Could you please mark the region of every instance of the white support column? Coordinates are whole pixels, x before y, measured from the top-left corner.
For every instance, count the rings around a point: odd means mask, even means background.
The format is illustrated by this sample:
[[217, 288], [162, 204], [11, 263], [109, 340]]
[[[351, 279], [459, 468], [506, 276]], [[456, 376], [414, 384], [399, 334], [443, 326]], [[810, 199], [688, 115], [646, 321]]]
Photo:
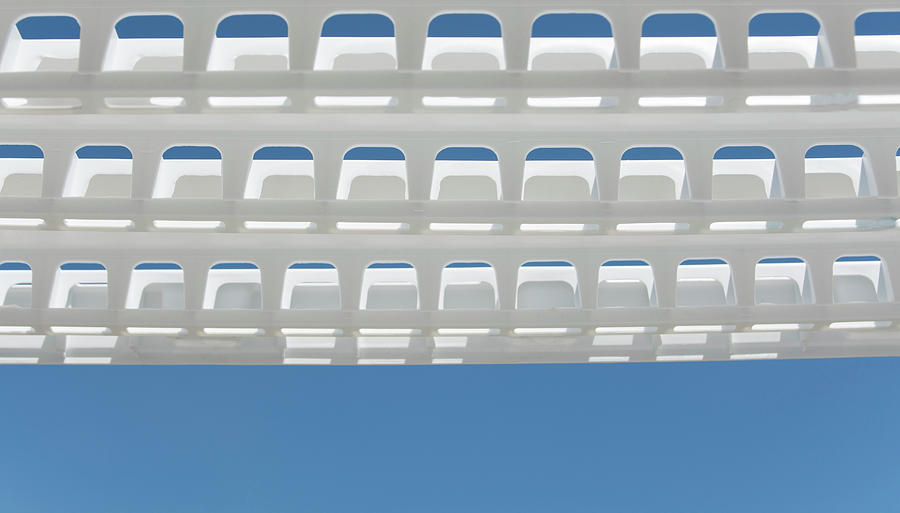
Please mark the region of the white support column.
[[886, 282], [889, 288], [894, 291], [893, 298], [894, 301], [900, 301], [900, 251], [896, 250], [889, 252], [884, 252], [880, 256], [882, 259], [883, 265], [883, 269], [887, 274], [887, 278]]
[[615, 44], [616, 59], [618, 64], [618, 68], [627, 71], [636, 71], [640, 69], [640, 48], [643, 20], [647, 13], [641, 8], [631, 5], [610, 11], [610, 20], [612, 27]]
[[858, 9], [854, 7], [852, 3], [841, 5], [830, 5], [826, 8], [819, 10], [816, 14], [821, 22], [820, 43], [824, 52], [826, 66], [842, 69], [856, 69], [856, 56], [854, 39], [855, 33], [855, 19], [854, 15]]
[[166, 148], [164, 143], [149, 141], [143, 141], [136, 145], [131, 146], [132, 156], [132, 197], [136, 199], [147, 199], [152, 198], [153, 191], [162, 155]]
[[68, 140], [58, 142], [53, 147], [43, 146], [44, 157], [43, 162], [42, 189], [42, 196], [49, 198], [58, 198], [62, 196], [67, 176], [70, 170], [77, 149], [79, 145], [73, 141]]
[[315, 196], [317, 200], [331, 200], [336, 199], [337, 191], [344, 154], [349, 148], [345, 143], [331, 141], [314, 141], [307, 145], [314, 157]]
[[425, 311], [438, 311], [442, 267], [440, 258], [436, 258], [432, 256], [424, 257], [410, 259], [416, 271], [420, 310]]
[[401, 148], [404, 154], [407, 177], [408, 196], [410, 200], [424, 200], [428, 199], [431, 187], [433, 168], [435, 153], [431, 145], [416, 145]]
[[759, 259], [757, 255], [744, 252], [737, 252], [729, 256], [728, 261], [731, 271], [737, 305], [746, 307], [755, 306], [755, 280], [756, 264]]
[[289, 27], [289, 53], [290, 69], [297, 71], [307, 71], [313, 69], [319, 39], [323, 24], [328, 14], [327, 10], [311, 5], [303, 5], [302, 8], [297, 7], [283, 12], [288, 21]]
[[27, 261], [32, 270], [32, 302], [31, 307], [34, 309], [44, 309], [49, 307], [49, 301], [57, 272], [63, 260], [60, 256], [42, 255], [36, 255]]
[[183, 19], [184, 27], [184, 52], [183, 63], [184, 71], [189, 72], [206, 71], [208, 64], [213, 41], [220, 17], [203, 9], [195, 8], [186, 12]]
[[749, 34], [749, 22], [755, 12], [733, 5], [729, 5], [714, 9], [710, 9], [709, 13], [715, 22], [718, 42], [725, 68], [731, 70], [746, 70], [749, 66], [748, 40]]
[[520, 259], [510, 258], [501, 261], [491, 262], [495, 269], [498, 289], [497, 292], [499, 305], [501, 310], [513, 310], [516, 308], [517, 292], [517, 283], [519, 268], [524, 261]]
[[105, 259], [104, 264], [107, 270], [107, 287], [108, 309], [113, 310], [125, 310], [125, 302], [132, 271], [135, 265], [131, 260], [118, 259], [114, 260]]
[[438, 10], [424, 6], [416, 6], [405, 8], [394, 17], [396, 43], [397, 47], [398, 67], [399, 71], [414, 71], [422, 69], [424, 52], [424, 48], [428, 25], [433, 16], [438, 14]]
[[257, 258], [257, 264], [260, 268], [261, 280], [261, 289], [262, 309], [266, 311], [276, 311], [281, 309], [281, 304], [286, 270], [290, 264], [282, 259], [267, 257]]
[[597, 308], [599, 279], [599, 272], [600, 258], [594, 258], [590, 255], [573, 259], [573, 265], [575, 265], [580, 296], [581, 308], [588, 309], [592, 309]]
[[223, 199], [228, 200], [235, 200], [243, 198], [250, 166], [253, 156], [253, 143], [239, 143], [231, 142], [227, 146], [220, 148], [222, 155], [222, 173]]
[[816, 304], [825, 305], [833, 303], [833, 267], [835, 258], [832, 254], [816, 253], [818, 254], [805, 256], [812, 285], [814, 298]]
[[8, 10], [0, 12], [0, 60], [6, 55], [6, 46], [13, 32], [19, 32], [15, 24], [25, 13], [21, 11]]
[[898, 193], [897, 141], [879, 139], [864, 143], [864, 166], [870, 170], [875, 182], [875, 187], [878, 197], [896, 197]]
[[502, 199], [506, 201], [521, 201], [523, 193], [523, 179], [525, 159], [528, 149], [523, 143], [510, 142], [502, 147], [495, 149], [498, 156], [501, 179]]
[[715, 150], [714, 145], [701, 142], [688, 145], [681, 148], [685, 162], [685, 167], [688, 183], [690, 193], [689, 198], [695, 200], [707, 200], [711, 199], [712, 191], [712, 167]]
[[96, 73], [101, 71], [103, 61], [114, 31], [114, 24], [124, 14], [117, 10], [101, 9], [91, 10], [89, 15], [81, 15], [78, 20], [80, 27], [80, 37], [78, 63], [78, 70], [83, 73]]
[[507, 71], [523, 72], [527, 70], [531, 36], [532, 23], [538, 15], [539, 11], [519, 6], [513, 9], [505, 9], [497, 12], [501, 28]]
[[620, 171], [621, 157], [628, 146], [617, 142], [607, 142], [599, 144], [592, 145], [589, 149], [593, 155], [597, 175], [598, 199], [602, 201], [613, 201], [617, 200], [619, 175]]
[[201, 310], [203, 306], [203, 302], [208, 275], [211, 265], [211, 261], [196, 259], [195, 260], [180, 263], [183, 269], [184, 281], [185, 305], [185, 310]]
[[802, 199], [805, 195], [805, 157], [806, 147], [793, 140], [778, 140], [768, 145], [776, 156], [776, 165], [781, 181], [785, 199]]
[[334, 264], [338, 268], [341, 306], [343, 311], [351, 312], [360, 310], [360, 300], [362, 292], [362, 280], [365, 269], [369, 262], [361, 258], [343, 258]]
[[646, 259], [651, 266], [654, 277], [654, 282], [656, 289], [658, 306], [662, 308], [671, 308], [676, 306], [677, 272], [678, 266], [682, 259], [667, 255], [660, 255], [655, 257], [650, 257]]

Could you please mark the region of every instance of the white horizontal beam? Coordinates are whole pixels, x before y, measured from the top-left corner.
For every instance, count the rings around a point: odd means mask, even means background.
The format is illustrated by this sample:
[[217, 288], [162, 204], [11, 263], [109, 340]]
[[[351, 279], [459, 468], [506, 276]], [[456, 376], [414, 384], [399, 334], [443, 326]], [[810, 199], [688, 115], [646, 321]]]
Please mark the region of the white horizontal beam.
[[491, 233], [516, 233], [521, 223], [553, 223], [598, 224], [597, 233], [615, 232], [617, 223], [665, 222], [690, 224], [681, 231], [692, 232], [708, 232], [710, 222], [741, 221], [768, 221], [785, 223], [782, 228], [771, 228], [772, 232], [790, 231], [799, 232], [803, 221], [827, 219], [873, 221], [882, 220], [880, 228], [894, 228], [894, 220], [900, 211], [900, 198], [874, 198], [723, 200], [685, 200], [655, 201], [651, 210], [642, 201], [488, 201], [480, 202], [444, 200], [437, 201], [337, 200], [254, 200], [67, 198], [8, 198], [0, 202], [0, 218], [44, 219], [44, 229], [65, 231], [64, 219], [132, 220], [131, 230], [142, 231], [152, 230], [152, 221], [158, 220], [221, 221], [225, 231], [246, 231], [243, 225], [246, 221], [313, 222], [315, 227], [296, 231], [324, 233], [334, 232], [336, 222], [404, 222], [412, 225], [412, 233], [428, 231], [428, 223], [488, 223], [505, 225]]

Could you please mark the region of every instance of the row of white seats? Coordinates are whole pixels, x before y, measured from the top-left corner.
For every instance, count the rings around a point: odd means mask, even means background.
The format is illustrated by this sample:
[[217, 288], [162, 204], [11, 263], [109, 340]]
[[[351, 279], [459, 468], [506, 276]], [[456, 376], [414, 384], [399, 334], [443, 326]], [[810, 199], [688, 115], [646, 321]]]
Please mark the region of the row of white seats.
[[[518, 270], [516, 309], [581, 308], [576, 268], [563, 262], [525, 264]], [[441, 273], [439, 309], [498, 309], [497, 278], [493, 268], [486, 264], [446, 266]], [[420, 308], [416, 269], [409, 265], [376, 265], [364, 270], [359, 308], [414, 310]], [[341, 293], [338, 270], [327, 263], [309, 266], [293, 266], [285, 272], [281, 308], [300, 309], [341, 309]], [[597, 293], [599, 307], [644, 307], [657, 306], [653, 268], [642, 262], [619, 262], [623, 265], [600, 266]], [[723, 261], [687, 262], [678, 266], [676, 306], [709, 306], [735, 304], [735, 295], [730, 266]], [[756, 265], [755, 294], [757, 304], [811, 304], [815, 299], [806, 263], [798, 259], [780, 259], [772, 261], [763, 260]], [[208, 271], [202, 308], [217, 309], [261, 309], [261, 276], [259, 268], [249, 264], [241, 266], [215, 266]], [[834, 303], [883, 302], [895, 300], [881, 260], [871, 259], [838, 259], [833, 266], [833, 299]], [[125, 304], [125, 308], [184, 308], [184, 271], [176, 265], [169, 264], [156, 267], [139, 266], [131, 273]], [[73, 268], [66, 264], [57, 271], [49, 304], [51, 308], [107, 308], [107, 270], [96, 264]], [[0, 270], [0, 296], [6, 306], [31, 307], [31, 270], [24, 265], [14, 269]]]
[[[610, 68], [618, 65], [613, 37], [532, 37], [529, 46], [528, 69], [554, 71]], [[477, 70], [506, 69], [506, 58], [501, 37], [426, 37], [421, 69], [456, 70]], [[212, 37], [212, 47], [207, 66], [209, 70], [270, 71], [290, 69], [288, 37]], [[314, 69], [373, 70], [397, 68], [397, 42], [395, 37], [320, 37], [317, 45]], [[663, 36], [642, 37], [640, 68], [645, 69], [707, 69], [724, 65], [717, 36]], [[184, 38], [120, 38], [112, 29], [103, 64], [103, 70], [179, 71], [183, 68]], [[828, 41], [822, 32], [816, 35], [750, 36], [748, 40], [750, 68], [791, 69], [827, 66]], [[77, 71], [80, 46], [78, 39], [23, 39], [17, 30], [12, 30], [0, 71]], [[855, 35], [854, 42], [859, 67], [900, 67], [900, 35]], [[493, 18], [499, 36], [501, 24]]]
[[[599, 198], [597, 171], [605, 172], [605, 166], [592, 160], [528, 160], [524, 162], [521, 195], [517, 198], [505, 198], [502, 193], [500, 163], [495, 160], [435, 160], [433, 166], [432, 184], [427, 197], [434, 200], [587, 200]], [[398, 200], [409, 199], [407, 164], [404, 160], [343, 160], [336, 191], [329, 193], [316, 189], [314, 160], [252, 160], [248, 166], [243, 197], [247, 199], [365, 199]], [[712, 167], [712, 200], [784, 198], [780, 175], [797, 170], [780, 168], [775, 158], [764, 159], [714, 159]], [[619, 164], [616, 198], [620, 200], [671, 200], [692, 198], [684, 160], [622, 160]], [[863, 156], [862, 157], [807, 158], [804, 165], [806, 198], [866, 197], [878, 195], [871, 167]], [[222, 159], [160, 159], [152, 192], [152, 198], [222, 198]], [[60, 196], [67, 197], [132, 197], [132, 159], [73, 158]], [[42, 186], [43, 161], [37, 158], [0, 158], [0, 197], [38, 197], [43, 195]]]

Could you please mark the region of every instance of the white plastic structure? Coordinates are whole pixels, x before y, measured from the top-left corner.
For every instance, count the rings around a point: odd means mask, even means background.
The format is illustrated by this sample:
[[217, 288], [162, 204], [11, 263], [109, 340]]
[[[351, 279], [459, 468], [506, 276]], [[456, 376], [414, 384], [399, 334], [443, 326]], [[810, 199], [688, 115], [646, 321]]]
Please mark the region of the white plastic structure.
[[[396, 0], [391, 2], [263, 0], [243, 5], [210, 1], [32, 0], [0, 6], [0, 205], [0, 363], [229, 363], [382, 364], [679, 361], [900, 355], [900, 242], [898, 186], [900, 131], [900, 1], [652, 0]], [[784, 14], [794, 25], [766, 24]]]

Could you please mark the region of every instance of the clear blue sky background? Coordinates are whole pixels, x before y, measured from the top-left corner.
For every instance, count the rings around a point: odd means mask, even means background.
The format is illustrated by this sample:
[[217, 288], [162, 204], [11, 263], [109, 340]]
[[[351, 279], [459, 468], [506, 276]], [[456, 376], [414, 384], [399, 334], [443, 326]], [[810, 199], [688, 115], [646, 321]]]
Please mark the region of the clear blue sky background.
[[378, 512], [780, 512], [900, 512], [900, 358], [784, 361], [566, 365], [342, 367], [0, 367], [0, 510], [13, 512]]
[[[0, 366], [0, 512], [130, 513], [229, 512], [663, 512], [900, 512], [900, 358], [787, 361], [566, 365], [342, 367], [24, 367]], [[158, 19], [162, 37], [179, 37], [180, 27]], [[878, 26], [887, 17], [869, 19]], [[701, 19], [696, 30], [709, 30]]]

